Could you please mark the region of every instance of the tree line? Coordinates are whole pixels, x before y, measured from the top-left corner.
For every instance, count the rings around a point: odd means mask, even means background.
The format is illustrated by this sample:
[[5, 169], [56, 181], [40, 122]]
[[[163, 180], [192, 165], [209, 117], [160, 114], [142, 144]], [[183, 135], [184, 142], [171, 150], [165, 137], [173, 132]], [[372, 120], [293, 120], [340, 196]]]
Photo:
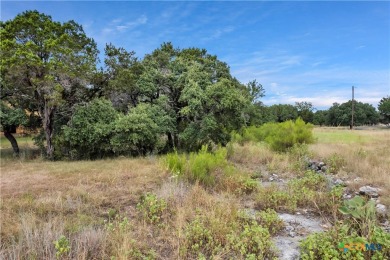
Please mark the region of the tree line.
[[[308, 122], [320, 122], [320, 111], [314, 112], [312, 105], [306, 101], [294, 105], [282, 105], [264, 106], [260, 100], [265, 93], [262, 85], [255, 80], [244, 85], [232, 76], [228, 65], [204, 49], [194, 48], [177, 49], [170, 43], [165, 43], [142, 59], [137, 58], [134, 52], [108, 43], [105, 47], [104, 67], [98, 69], [98, 50], [95, 41], [86, 35], [81, 25], [73, 21], [61, 23], [52, 20], [51, 16], [35, 11], [27, 11], [17, 15], [14, 19], [0, 23], [1, 87], [1, 108], [0, 112], [1, 126], [5, 136], [11, 143], [15, 153], [19, 152], [17, 142], [12, 134], [18, 125], [40, 128], [41, 132], [35, 139], [36, 144], [43, 150], [49, 159], [89, 159], [115, 155], [143, 155], [149, 153], [162, 153], [176, 149], [190, 151], [199, 149], [202, 145], [225, 144], [230, 140], [231, 133], [249, 125], [259, 125], [269, 121], [281, 122], [299, 117]], [[340, 119], [344, 106], [342, 104], [328, 110], [325, 117], [330, 119], [319, 124], [341, 125], [347, 122]], [[364, 112], [373, 109], [372, 115], [356, 116], [357, 122], [378, 123], [379, 115], [371, 105], [356, 103], [356, 109]], [[384, 114], [387, 119], [390, 114]]]

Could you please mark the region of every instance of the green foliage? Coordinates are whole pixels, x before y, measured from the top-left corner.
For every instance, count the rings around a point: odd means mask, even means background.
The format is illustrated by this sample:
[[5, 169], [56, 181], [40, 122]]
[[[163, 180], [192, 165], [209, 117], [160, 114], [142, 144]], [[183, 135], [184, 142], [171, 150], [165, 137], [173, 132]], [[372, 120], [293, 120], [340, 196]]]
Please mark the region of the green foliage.
[[[333, 126], [347, 126], [351, 125], [352, 111], [352, 100], [342, 104], [334, 103], [333, 105], [327, 112], [327, 120], [326, 124]], [[379, 114], [371, 104], [354, 101], [354, 125], [374, 124], [378, 123], [379, 119]]]
[[388, 124], [390, 123], [390, 98], [388, 95], [387, 97], [383, 97], [380, 101], [378, 105], [378, 109], [380, 114], [380, 119], [381, 123]]
[[206, 255], [212, 255], [218, 251], [219, 247], [217, 242], [216, 242], [210, 229], [206, 226], [204, 222], [201, 218], [197, 217], [192, 222], [188, 224], [184, 232], [185, 240], [184, 244], [181, 248], [181, 254], [188, 257], [200, 257]]
[[367, 201], [363, 198], [359, 196], [355, 196], [355, 197], [349, 200], [344, 201], [344, 205], [339, 208], [340, 212], [345, 215], [350, 216], [349, 222], [352, 228], [353, 228], [357, 231], [359, 235], [369, 238], [372, 230], [375, 224], [376, 219], [375, 202], [371, 200]]
[[243, 229], [239, 234], [233, 233], [229, 234], [228, 238], [230, 245], [231, 249], [246, 259], [269, 259], [275, 256], [274, 247], [272, 243], [270, 234], [268, 230], [260, 225], [256, 221], [252, 221], [252, 222], [248, 224], [244, 224]]
[[178, 154], [176, 151], [173, 153], [167, 154], [165, 162], [169, 170], [174, 174], [191, 182], [198, 182], [206, 186], [210, 186], [214, 184], [216, 171], [219, 169], [221, 170], [225, 169], [228, 164], [226, 159], [227, 153], [226, 148], [219, 148], [214, 152], [208, 152], [208, 146], [203, 146], [201, 150], [197, 153], [191, 152], [187, 158], [183, 155]]
[[215, 178], [212, 173], [218, 169], [224, 168], [227, 164], [226, 155], [226, 148], [219, 148], [213, 153], [208, 152], [208, 146], [203, 146], [201, 150], [197, 153], [190, 153], [189, 157], [188, 166], [187, 178], [192, 182], [198, 181], [203, 184], [207, 186], [214, 184]]
[[115, 128], [115, 122], [118, 117], [118, 113], [114, 109], [109, 101], [101, 99], [96, 99], [91, 102], [84, 105], [77, 106], [71, 120], [68, 125], [63, 127], [63, 135], [64, 141], [69, 147], [69, 156], [73, 159], [91, 159], [104, 156], [105, 154], [109, 154], [111, 150], [110, 143], [110, 138], [112, 133]]
[[[238, 139], [243, 142], [248, 141], [264, 141], [268, 143], [273, 150], [278, 151], [284, 152], [293, 147], [297, 144], [306, 144], [314, 142], [312, 131], [313, 126], [310, 124], [306, 124], [302, 119], [298, 118], [297, 120], [293, 121], [288, 121], [281, 123], [267, 123], [259, 127], [252, 126], [245, 129], [244, 128], [242, 140]], [[235, 138], [237, 141], [237, 136]]]
[[[342, 225], [338, 224], [330, 230], [326, 232], [314, 233], [310, 235], [300, 243], [301, 253], [300, 257], [304, 260], [319, 259], [388, 259], [390, 256], [390, 235], [377, 226], [373, 228], [370, 238], [359, 236], [358, 233], [347, 225]], [[357, 244], [364, 245], [364, 249], [356, 250], [348, 250], [344, 251], [343, 249], [346, 244]], [[365, 244], [380, 244], [382, 250], [366, 250]]]
[[69, 253], [70, 249], [70, 243], [68, 239], [64, 236], [62, 235], [58, 240], [54, 241], [54, 243], [56, 251], [56, 257], [58, 258], [62, 258], [60, 257], [64, 256]]
[[170, 125], [169, 119], [163, 111], [159, 110], [158, 106], [146, 104], [141, 104], [136, 107], [131, 109], [127, 115], [116, 112], [112, 105], [109, 101], [102, 99], [95, 99], [89, 103], [77, 106], [71, 120], [68, 125], [63, 127], [63, 136], [58, 137], [59, 144], [64, 147], [68, 147], [69, 153], [69, 157], [73, 159], [93, 159], [112, 154], [121, 155], [144, 155], [148, 153], [157, 152], [161, 151], [165, 147], [165, 142], [162, 136]]
[[259, 218], [259, 221], [260, 225], [268, 229], [270, 235], [274, 235], [284, 228], [284, 221], [281, 219], [279, 217], [275, 210], [269, 208], [260, 212], [256, 214]]
[[240, 187], [238, 188], [238, 192], [241, 194], [248, 194], [258, 189], [259, 183], [258, 185], [258, 180], [253, 179], [249, 177], [243, 177], [245, 178], [241, 178], [240, 183]]
[[168, 170], [170, 170], [172, 174], [181, 176], [185, 171], [186, 169], [187, 159], [185, 154], [179, 154], [176, 150], [172, 153], [167, 154], [165, 158], [165, 162], [167, 166]]
[[280, 122], [278, 123], [284, 122], [290, 120], [296, 120], [298, 117], [298, 111], [297, 107], [294, 106], [289, 104], [276, 104], [269, 107], [270, 114], [272, 115], [271, 119], [272, 118], [274, 122]]
[[162, 220], [163, 216], [167, 211], [167, 202], [163, 199], [158, 199], [156, 195], [154, 194], [148, 193], [146, 194], [141, 196], [140, 202], [137, 204], [137, 208], [140, 212], [144, 219], [148, 222], [154, 224], [159, 224]]
[[120, 215], [116, 214], [114, 218], [109, 218], [109, 221], [105, 224], [105, 228], [109, 231], [115, 233], [117, 233], [124, 234], [130, 230], [131, 226], [129, 221], [127, 217], [121, 217]]
[[307, 123], [312, 123], [313, 121], [314, 115], [313, 110], [314, 110], [313, 106], [311, 102], [307, 102], [303, 101], [304, 102], [295, 102], [295, 107], [297, 108], [298, 112], [298, 116]]
[[45, 135], [47, 156], [51, 159], [54, 152], [53, 142], [54, 132], [54, 118], [58, 108], [65, 102], [64, 97], [72, 92], [74, 86], [85, 88], [94, 70], [98, 52], [95, 41], [87, 37], [82, 27], [74, 21], [68, 21], [63, 23], [53, 21], [52, 17], [36, 11], [25, 11], [13, 19], [0, 24], [0, 36], [1, 68], [2, 92], [12, 104], [32, 112], [39, 111]]
[[120, 116], [115, 123], [113, 135], [110, 140], [110, 143], [114, 152], [118, 154], [136, 154], [144, 155], [149, 152], [152, 152], [156, 147], [161, 133], [159, 127], [153, 119], [150, 113], [151, 109], [146, 105], [139, 105], [138, 107], [132, 108], [128, 114], [123, 116]]
[[328, 124], [327, 117], [328, 119], [328, 114], [327, 116], [328, 111], [326, 110], [318, 110], [314, 113], [313, 118], [313, 123], [314, 125], [318, 125], [320, 126]]
[[327, 172], [331, 173], [335, 173], [334, 174], [340, 171], [345, 164], [346, 163], [344, 158], [340, 155], [336, 153], [334, 153], [329, 156], [329, 157], [325, 159], [325, 161], [328, 167]]
[[25, 112], [22, 109], [18, 108], [19, 109], [8, 106], [2, 101], [1, 100], [0, 107], [0, 123], [3, 131], [6, 129], [14, 128], [20, 125], [23, 125], [27, 123], [27, 116]]
[[256, 200], [258, 204], [261, 208], [274, 208], [276, 209], [281, 208], [286, 210], [293, 211], [298, 207], [302, 206], [303, 207], [314, 206], [313, 203], [319, 199], [318, 194], [326, 190], [326, 182], [325, 178], [321, 175], [311, 171], [307, 171], [301, 178], [296, 178], [291, 180], [287, 183], [287, 187], [283, 189], [279, 189], [276, 185], [272, 185], [269, 187], [265, 187], [260, 190], [257, 196]]

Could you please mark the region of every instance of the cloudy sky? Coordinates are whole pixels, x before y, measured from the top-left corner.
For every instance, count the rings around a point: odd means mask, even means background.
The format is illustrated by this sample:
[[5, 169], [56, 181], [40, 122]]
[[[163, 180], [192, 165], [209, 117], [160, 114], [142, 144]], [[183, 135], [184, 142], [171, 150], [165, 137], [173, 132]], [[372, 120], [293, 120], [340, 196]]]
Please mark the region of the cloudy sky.
[[83, 26], [88, 36], [94, 38], [102, 52], [106, 43], [110, 42], [119, 47], [135, 51], [139, 58], [159, 47], [162, 42], [172, 42], [174, 46], [182, 48], [191, 47], [205, 48], [209, 52], [230, 65], [232, 74], [243, 83], [255, 79], [263, 85], [266, 91], [265, 104], [286, 103], [293, 104], [297, 101], [310, 101], [317, 109], [326, 109], [335, 102], [347, 102], [351, 97], [351, 87], [356, 86], [355, 95], [357, 100], [373, 104], [375, 108], [381, 98], [390, 94], [390, 2], [347, 1], [303, 2], [299, 1], [229, 2], [218, 2], [192, 1], [188, 2], [167, 1], [163, 2], [127, 1], [74, 1], [58, 2], [36, 1], [1, 1], [1, 21], [12, 19], [20, 12], [34, 9], [49, 15], [56, 21], [74, 20]]

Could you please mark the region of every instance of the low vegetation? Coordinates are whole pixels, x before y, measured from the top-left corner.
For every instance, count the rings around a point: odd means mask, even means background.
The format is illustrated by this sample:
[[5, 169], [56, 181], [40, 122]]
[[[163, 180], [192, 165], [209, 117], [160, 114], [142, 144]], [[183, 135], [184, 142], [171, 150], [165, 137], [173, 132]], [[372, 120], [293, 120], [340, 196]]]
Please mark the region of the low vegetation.
[[[196, 259], [271, 259], [276, 258], [282, 248], [277, 248], [272, 239], [284, 230], [284, 224], [276, 212], [294, 212], [301, 209], [307, 209], [317, 213], [331, 224], [328, 231], [309, 235], [301, 244], [301, 258], [306, 259], [332, 258], [343, 259], [385, 259], [389, 257], [390, 236], [380, 228], [370, 201], [358, 197], [350, 201], [344, 201], [342, 195], [345, 189], [356, 189], [355, 177], [361, 177], [363, 183], [375, 184], [382, 188], [381, 202], [389, 207], [390, 201], [386, 200], [390, 185], [389, 180], [384, 178], [388, 172], [388, 157], [381, 150], [390, 140], [387, 131], [348, 131], [316, 128], [313, 136], [318, 140], [313, 144], [294, 145], [285, 152], [274, 152], [268, 143], [252, 139], [231, 143], [226, 148], [205, 146], [197, 152], [185, 153], [174, 152], [160, 157], [151, 156], [135, 159], [125, 158], [70, 162], [52, 162], [41, 159], [40, 154], [34, 154], [35, 158], [22, 157], [13, 159], [11, 147], [2, 140], [1, 183], [1, 258], [10, 259], [42, 258], [73, 259], [176, 259], [181, 258]], [[306, 169], [306, 158], [321, 158], [333, 167], [332, 174], [321, 175]], [[381, 250], [355, 251], [342, 252], [340, 243], [357, 243], [381, 245]], [[339, 185], [329, 190], [326, 175], [346, 178], [351, 181], [346, 188]], [[276, 173], [286, 180], [281, 186], [275, 184], [261, 185], [271, 173]], [[33, 149], [31, 140], [20, 138], [21, 154], [27, 149]], [[354, 165], [369, 165], [373, 170], [369, 176]], [[346, 143], [336, 143], [331, 139], [341, 141], [340, 135], [357, 137], [346, 139]], [[351, 152], [350, 144], [355, 145], [355, 152]]]

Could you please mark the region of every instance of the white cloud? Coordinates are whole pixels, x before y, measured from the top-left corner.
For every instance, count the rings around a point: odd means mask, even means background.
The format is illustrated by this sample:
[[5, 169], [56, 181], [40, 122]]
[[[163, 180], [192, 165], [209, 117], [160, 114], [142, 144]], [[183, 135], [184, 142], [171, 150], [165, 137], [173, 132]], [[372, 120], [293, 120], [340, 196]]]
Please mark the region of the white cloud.
[[[313, 58], [304, 54], [293, 54], [286, 52], [274, 52], [270, 50], [266, 52], [258, 52], [252, 53], [252, 57], [245, 60], [241, 60], [230, 57], [227, 63], [231, 65], [232, 74], [244, 83], [254, 79], [261, 83], [265, 89], [266, 95], [262, 102], [268, 105], [279, 103], [286, 103], [293, 104], [296, 102], [305, 101], [312, 102], [315, 107], [323, 109], [329, 107], [335, 102], [341, 103], [346, 102], [351, 99], [351, 87], [355, 85], [355, 96], [356, 100], [376, 106], [380, 99], [390, 93], [389, 83], [390, 81], [390, 73], [386, 70], [360, 70], [346, 66], [335, 64], [329, 67], [330, 62], [322, 63], [320, 58]], [[238, 56], [249, 56], [242, 54]]]
[[123, 22], [123, 19], [119, 18], [114, 19], [109, 23], [107, 27], [103, 28], [102, 33], [105, 34], [116, 33], [120, 33], [137, 27], [143, 25], [147, 23], [148, 19], [146, 15], [141, 15], [141, 16], [136, 19], [136, 20], [125, 22]]

